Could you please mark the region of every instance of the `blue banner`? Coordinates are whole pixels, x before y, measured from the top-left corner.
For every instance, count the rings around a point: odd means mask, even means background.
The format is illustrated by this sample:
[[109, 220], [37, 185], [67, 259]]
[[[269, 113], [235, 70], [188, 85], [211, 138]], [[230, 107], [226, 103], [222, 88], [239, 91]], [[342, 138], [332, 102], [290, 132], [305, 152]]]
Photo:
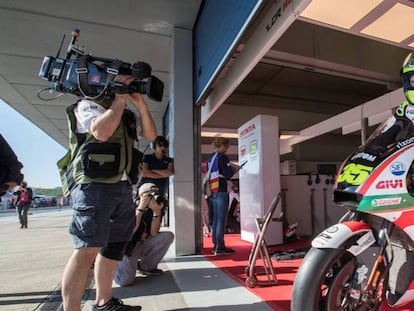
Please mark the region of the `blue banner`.
[[223, 62], [233, 50], [246, 24], [262, 0], [206, 0], [203, 4], [194, 31], [194, 90], [195, 102], [199, 101], [215, 77]]

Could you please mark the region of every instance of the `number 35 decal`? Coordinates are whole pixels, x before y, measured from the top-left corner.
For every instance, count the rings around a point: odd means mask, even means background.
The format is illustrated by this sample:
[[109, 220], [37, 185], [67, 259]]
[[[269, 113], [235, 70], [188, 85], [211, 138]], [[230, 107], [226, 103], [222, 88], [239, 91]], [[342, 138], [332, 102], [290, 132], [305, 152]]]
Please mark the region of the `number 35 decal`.
[[350, 163], [344, 167], [340, 175], [339, 176], [337, 181], [338, 183], [345, 182], [351, 185], [358, 185], [362, 184], [369, 175], [373, 168], [373, 167], [368, 166], [360, 164]]

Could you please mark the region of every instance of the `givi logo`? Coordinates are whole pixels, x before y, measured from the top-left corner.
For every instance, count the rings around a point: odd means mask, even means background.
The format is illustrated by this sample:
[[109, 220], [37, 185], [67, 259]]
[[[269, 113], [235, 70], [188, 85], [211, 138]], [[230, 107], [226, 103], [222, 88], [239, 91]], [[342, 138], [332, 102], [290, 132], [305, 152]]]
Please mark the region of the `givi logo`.
[[394, 180], [387, 180], [379, 181], [376, 185], [376, 189], [395, 189], [402, 188], [403, 186], [403, 180], [401, 179], [398, 179]]

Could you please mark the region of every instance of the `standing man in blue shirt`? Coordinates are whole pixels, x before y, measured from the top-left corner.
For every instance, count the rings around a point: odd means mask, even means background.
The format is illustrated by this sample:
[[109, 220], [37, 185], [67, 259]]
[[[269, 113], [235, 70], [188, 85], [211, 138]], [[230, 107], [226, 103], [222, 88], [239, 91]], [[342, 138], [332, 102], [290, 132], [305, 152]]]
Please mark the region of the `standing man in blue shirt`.
[[142, 177], [139, 183], [138, 188], [142, 185], [146, 183], [153, 183], [158, 186], [160, 192], [166, 196], [168, 193], [168, 177], [174, 175], [174, 167], [173, 158], [167, 157], [168, 151], [169, 143], [167, 139], [162, 136], [157, 136], [151, 144], [154, 153], [145, 155], [142, 161]]

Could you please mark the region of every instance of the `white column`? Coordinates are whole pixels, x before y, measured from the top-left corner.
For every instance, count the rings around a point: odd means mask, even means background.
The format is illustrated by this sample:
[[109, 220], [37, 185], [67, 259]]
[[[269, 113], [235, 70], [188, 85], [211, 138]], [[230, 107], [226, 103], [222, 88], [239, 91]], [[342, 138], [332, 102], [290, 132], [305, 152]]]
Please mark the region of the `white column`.
[[192, 59], [192, 32], [184, 29], [175, 28], [172, 38], [171, 47], [171, 55], [170, 86], [169, 94], [170, 102], [169, 129], [170, 153], [174, 158], [175, 174], [170, 180], [170, 205], [169, 210], [171, 230], [175, 233], [175, 239], [170, 251], [177, 255], [195, 254], [195, 239], [194, 172], [196, 171], [194, 165], [194, 129], [193, 112]]

